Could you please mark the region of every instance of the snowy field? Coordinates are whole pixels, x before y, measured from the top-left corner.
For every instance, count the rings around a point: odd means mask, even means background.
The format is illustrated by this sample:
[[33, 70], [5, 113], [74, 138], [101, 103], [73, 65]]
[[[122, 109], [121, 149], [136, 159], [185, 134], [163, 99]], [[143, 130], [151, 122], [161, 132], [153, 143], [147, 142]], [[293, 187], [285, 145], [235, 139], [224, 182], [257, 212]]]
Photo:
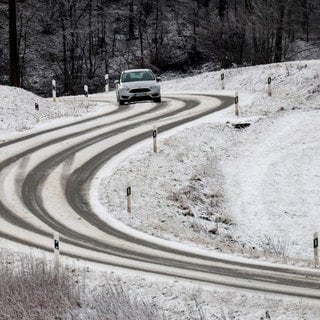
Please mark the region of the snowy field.
[[[150, 141], [141, 144], [141, 148], [131, 156], [126, 153], [114, 159], [116, 171], [100, 172], [100, 200], [107, 211], [126, 224], [151, 235], [170, 240], [182, 241], [188, 245], [198, 245], [212, 250], [301, 265], [311, 265], [313, 260], [312, 234], [320, 229], [320, 221], [317, 217], [320, 203], [317, 196], [320, 184], [319, 165], [319, 136], [317, 128], [320, 118], [320, 83], [318, 62], [292, 63], [225, 71], [225, 83], [228, 94], [234, 94], [233, 88], [239, 92], [240, 118], [234, 117], [234, 107], [162, 135], [159, 131], [159, 153], [153, 154]], [[220, 73], [205, 73], [198, 76], [165, 82], [162, 86], [164, 92], [192, 92], [219, 93]], [[133, 191], [133, 212], [130, 216], [126, 212], [125, 189], [129, 181]], [[235, 129], [232, 123], [247, 122], [252, 125], [244, 130]], [[267, 94], [267, 79], [270, 75], [272, 79], [272, 97]]]
[[[162, 85], [162, 94], [183, 93], [230, 94], [239, 91], [240, 117], [235, 116], [233, 106], [223, 111], [166, 133], [159, 132], [158, 154], [151, 153], [151, 141], [145, 141], [114, 159], [113, 163], [99, 172], [91, 195], [95, 206], [107, 213], [106, 218], [116, 219], [120, 228], [133, 228], [154, 237], [175, 241], [187, 246], [209, 250], [213, 253], [223, 253], [306, 267], [313, 267], [312, 237], [314, 232], [320, 232], [320, 221], [318, 217], [320, 180], [320, 134], [318, 128], [320, 121], [320, 61], [304, 61], [229, 70], [225, 71], [225, 90], [221, 91], [220, 72], [208, 72], [194, 77], [164, 81]], [[182, 281], [144, 276], [118, 270], [114, 271], [131, 291], [152, 301], [163, 309], [168, 319], [267, 319], [265, 312], [269, 313], [272, 319], [320, 319], [320, 306], [315, 302], [220, 288], [204, 287], [197, 284], [189, 284]], [[102, 102], [94, 102], [87, 108], [85, 103], [74, 100], [63, 101], [53, 104], [50, 99], [43, 99], [19, 89], [0, 86], [0, 125], [2, 141], [20, 135], [27, 129], [34, 130], [63, 121], [70, 121], [76, 117], [101, 112], [113, 107]], [[87, 276], [94, 291], [98, 282], [102, 290], [107, 281], [112, 281], [114, 273], [93, 267]], [[125, 190], [129, 181], [133, 191], [133, 210], [131, 214], [126, 213]], [[251, 124], [247, 129], [237, 130], [232, 124], [245, 121]], [[272, 77], [272, 97], [267, 95], [267, 78]], [[40, 111], [35, 111], [34, 104], [39, 103]], [[8, 241], [2, 241], [2, 246], [7, 246]]]

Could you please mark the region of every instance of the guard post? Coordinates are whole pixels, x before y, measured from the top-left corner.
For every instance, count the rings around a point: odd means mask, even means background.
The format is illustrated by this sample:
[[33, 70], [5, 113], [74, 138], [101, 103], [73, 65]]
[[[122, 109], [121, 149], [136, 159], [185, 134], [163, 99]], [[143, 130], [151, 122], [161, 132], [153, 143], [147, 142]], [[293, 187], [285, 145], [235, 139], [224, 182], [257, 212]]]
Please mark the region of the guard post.
[[84, 85], [84, 93], [86, 100], [86, 107], [90, 106], [89, 105], [88, 96], [88, 86], [86, 85]]
[[39, 123], [40, 119], [39, 114], [39, 104], [37, 103], [35, 103], [36, 118], [36, 123]]
[[109, 75], [107, 74], [105, 74], [105, 92], [108, 93], [109, 91]]
[[224, 90], [225, 89], [224, 78], [225, 78], [224, 69], [221, 69], [221, 75], [220, 73], [221, 83], [221, 89]]
[[52, 92], [53, 102], [56, 102], [56, 80], [52, 80]]
[[152, 132], [153, 140], [153, 152], [156, 153], [157, 153], [157, 128], [155, 125], [153, 128], [153, 134]]
[[267, 81], [268, 85], [268, 96], [272, 96], [272, 91], [271, 84], [272, 80], [271, 76], [269, 76]]
[[235, 106], [235, 115], [238, 116], [239, 116], [239, 104], [238, 106], [239, 100], [238, 93], [236, 90], [235, 95], [235, 100], [234, 98]]
[[131, 194], [131, 186], [128, 184], [126, 192], [127, 198], [127, 212], [130, 213], [131, 213], [132, 209], [131, 200], [132, 195]]
[[60, 247], [59, 234], [56, 232], [54, 232], [54, 253], [55, 265], [56, 269], [58, 269], [60, 261]]
[[314, 262], [315, 266], [318, 266], [319, 265], [319, 261], [318, 246], [319, 245], [318, 240], [318, 232], [315, 232], [313, 235], [313, 240], [314, 256]]

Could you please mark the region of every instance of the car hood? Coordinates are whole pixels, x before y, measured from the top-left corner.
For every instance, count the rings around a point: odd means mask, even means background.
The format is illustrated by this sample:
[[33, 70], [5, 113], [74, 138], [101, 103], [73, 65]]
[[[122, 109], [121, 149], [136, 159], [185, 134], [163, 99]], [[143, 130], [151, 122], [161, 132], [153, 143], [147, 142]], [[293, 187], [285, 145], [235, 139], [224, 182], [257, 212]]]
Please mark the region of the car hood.
[[150, 80], [152, 81], [143, 81], [125, 82], [120, 85], [127, 87], [131, 89], [134, 88], [143, 88], [153, 86], [157, 84], [158, 83], [154, 80]]

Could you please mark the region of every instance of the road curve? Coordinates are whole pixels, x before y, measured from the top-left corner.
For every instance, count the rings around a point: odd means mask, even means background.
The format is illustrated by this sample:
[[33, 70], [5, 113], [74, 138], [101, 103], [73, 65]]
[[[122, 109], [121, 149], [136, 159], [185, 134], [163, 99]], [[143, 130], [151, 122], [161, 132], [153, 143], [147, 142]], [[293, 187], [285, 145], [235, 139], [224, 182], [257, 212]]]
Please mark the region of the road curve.
[[150, 129], [156, 123], [161, 132], [225, 108], [233, 103], [233, 97], [214, 97], [206, 95], [196, 95], [178, 96], [165, 97], [161, 106], [150, 104], [141, 104], [117, 109], [111, 112], [63, 126], [53, 128], [19, 138], [0, 145], [2, 150], [0, 168], [0, 189], [1, 235], [12, 240], [51, 251], [53, 231], [59, 232], [63, 245], [62, 254], [87, 260], [149, 272], [209, 283], [216, 283], [236, 287], [254, 289], [316, 299], [320, 298], [320, 272], [251, 263], [250, 261], [238, 262], [231, 259], [221, 259], [153, 242], [123, 232], [113, 227], [96, 215], [89, 202], [88, 193], [93, 176], [107, 161], [126, 148], [150, 136]]

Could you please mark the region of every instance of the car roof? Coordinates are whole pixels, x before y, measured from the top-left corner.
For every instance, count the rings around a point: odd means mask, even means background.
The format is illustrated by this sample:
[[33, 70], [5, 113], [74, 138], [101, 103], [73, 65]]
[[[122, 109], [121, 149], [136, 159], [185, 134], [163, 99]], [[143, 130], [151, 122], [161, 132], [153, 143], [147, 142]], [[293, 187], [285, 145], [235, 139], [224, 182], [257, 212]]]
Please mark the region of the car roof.
[[131, 72], [135, 72], [150, 71], [148, 72], [152, 71], [151, 72], [153, 71], [150, 69], [127, 69], [129, 70], [124, 70], [123, 73]]

